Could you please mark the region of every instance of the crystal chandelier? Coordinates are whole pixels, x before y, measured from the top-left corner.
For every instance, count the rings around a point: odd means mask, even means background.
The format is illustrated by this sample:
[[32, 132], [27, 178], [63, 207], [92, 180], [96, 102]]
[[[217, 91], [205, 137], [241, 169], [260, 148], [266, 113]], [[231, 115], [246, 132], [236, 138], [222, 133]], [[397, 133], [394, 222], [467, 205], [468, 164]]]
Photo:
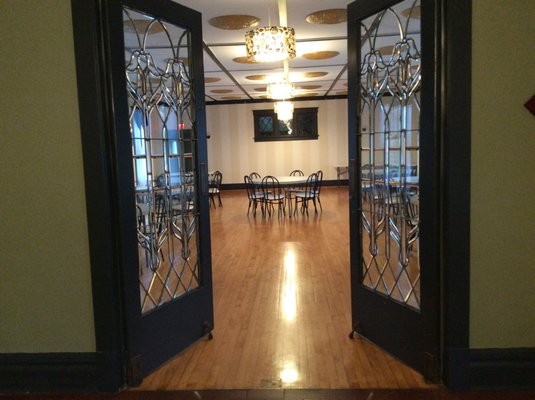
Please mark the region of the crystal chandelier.
[[274, 104], [274, 110], [276, 114], [277, 112], [277, 118], [282, 121], [288, 121], [292, 119], [293, 119], [293, 115], [294, 107], [292, 102], [288, 101], [279, 101]]
[[245, 35], [245, 42], [247, 50], [247, 56], [257, 62], [270, 62], [281, 61], [296, 57], [295, 32], [293, 28], [284, 26], [266, 26], [268, 27], [257, 28], [247, 32]]
[[286, 79], [285, 81], [270, 83], [267, 84], [267, 96], [271, 98], [277, 100], [282, 100], [287, 99], [293, 97], [294, 93], [294, 84], [289, 82]]

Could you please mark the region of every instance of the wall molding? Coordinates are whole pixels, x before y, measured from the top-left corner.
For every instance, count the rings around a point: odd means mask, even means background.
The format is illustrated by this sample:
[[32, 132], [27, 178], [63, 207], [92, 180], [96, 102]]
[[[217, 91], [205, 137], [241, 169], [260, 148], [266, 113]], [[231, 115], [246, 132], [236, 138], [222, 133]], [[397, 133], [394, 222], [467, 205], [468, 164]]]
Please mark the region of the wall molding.
[[118, 392], [122, 387], [122, 383], [119, 379], [122, 375], [120, 357], [118, 353], [106, 352], [97, 352], [93, 353], [8, 353], [0, 354], [0, 393], [32, 393], [99, 392]]

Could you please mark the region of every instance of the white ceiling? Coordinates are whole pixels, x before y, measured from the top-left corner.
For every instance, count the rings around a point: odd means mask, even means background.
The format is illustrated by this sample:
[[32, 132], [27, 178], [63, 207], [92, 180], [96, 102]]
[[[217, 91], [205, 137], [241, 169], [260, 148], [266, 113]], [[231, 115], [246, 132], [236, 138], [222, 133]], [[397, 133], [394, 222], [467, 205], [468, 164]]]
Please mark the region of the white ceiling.
[[[279, 24], [278, 0], [174, 0], [178, 3], [201, 12], [203, 28], [205, 91], [207, 102], [240, 101], [265, 98], [266, 84], [271, 81], [280, 81], [283, 77], [283, 62], [250, 64], [235, 62], [233, 58], [246, 56], [245, 41], [245, 34], [250, 28], [235, 30], [216, 28], [209, 23], [211, 18], [232, 15], [249, 15], [260, 19], [258, 27]], [[318, 11], [337, 9], [345, 10], [351, 0], [286, 0], [288, 26], [295, 28], [297, 56], [289, 61], [289, 80], [295, 83], [297, 91], [296, 95], [305, 97], [342, 96], [347, 95], [347, 21], [331, 24], [311, 24], [306, 21], [307, 16]], [[407, 21], [402, 12], [413, 5], [419, 4], [419, 0], [406, 0], [393, 7], [396, 13], [387, 13], [381, 22], [380, 32], [374, 38], [374, 48], [382, 50], [399, 40], [400, 29], [409, 31], [419, 48], [419, 17], [411, 18], [409, 26], [405, 27]], [[169, 48], [165, 33], [157, 30], [147, 37], [152, 46], [151, 54], [165, 64]], [[327, 50], [339, 52], [335, 57], [319, 60], [304, 58], [303, 54]], [[129, 33], [126, 25], [125, 43], [129, 49], [138, 47], [138, 37], [131, 28]], [[169, 33], [174, 43], [181, 35], [182, 29], [169, 25]], [[130, 19], [143, 19], [143, 15], [132, 12]], [[368, 51], [370, 43], [363, 43], [364, 52]], [[255, 75], [265, 77], [260, 80], [250, 78]], [[365, 22], [366, 27], [372, 25], [370, 20]], [[212, 78], [218, 78], [217, 82], [211, 82]], [[131, 56], [127, 50], [126, 55], [127, 59]], [[387, 49], [385, 55], [392, 51]]]
[[[265, 94], [266, 81], [250, 80], [245, 77], [253, 75], [267, 75], [278, 81], [283, 75], [283, 62], [250, 64], [236, 63], [233, 58], [247, 56], [244, 41], [245, 33], [250, 29], [230, 30], [217, 28], [207, 23], [211, 18], [226, 15], [248, 15], [260, 18], [259, 27], [279, 24], [278, 0], [174, 0], [178, 3], [201, 12], [203, 24], [203, 39], [205, 43], [218, 60], [246, 92], [245, 94], [205, 51], [204, 56], [205, 77], [222, 78], [216, 83], [206, 83], [206, 101], [226, 101], [234, 99], [258, 99]], [[305, 19], [308, 14], [327, 9], [346, 9], [349, 0], [287, 0], [287, 24], [295, 29], [297, 57], [289, 61], [290, 81], [295, 82], [299, 95], [307, 96], [342, 95], [347, 91], [347, 75], [345, 68], [347, 62], [346, 35], [346, 22], [334, 24], [309, 24]], [[323, 60], [310, 60], [302, 57], [303, 53], [315, 52], [324, 50], [339, 51], [339, 56]], [[308, 78], [303, 75], [304, 72], [327, 72], [323, 77]], [[232, 90], [227, 93], [215, 93], [211, 91], [223, 89]], [[320, 87], [305, 89], [303, 85]], [[330, 91], [329, 90], [337, 78], [339, 78]]]

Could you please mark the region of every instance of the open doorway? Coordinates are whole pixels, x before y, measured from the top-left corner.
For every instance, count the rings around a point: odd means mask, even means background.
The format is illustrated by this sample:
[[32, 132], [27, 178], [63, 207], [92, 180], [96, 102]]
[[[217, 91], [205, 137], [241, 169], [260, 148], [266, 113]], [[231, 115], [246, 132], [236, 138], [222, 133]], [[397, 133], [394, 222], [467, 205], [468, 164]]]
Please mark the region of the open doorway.
[[349, 227], [347, 186], [327, 186], [322, 189], [323, 212], [318, 208], [317, 214], [311, 209], [308, 217], [299, 211], [292, 217], [262, 217], [261, 213], [247, 215], [247, 196], [244, 190], [224, 190], [223, 195], [223, 207], [211, 208], [211, 220], [215, 327], [213, 340], [201, 340], [146, 378], [139, 388], [143, 390], [298, 388], [415, 388], [428, 387], [420, 375], [364, 339], [351, 340], [348, 336], [351, 324], [349, 269]]

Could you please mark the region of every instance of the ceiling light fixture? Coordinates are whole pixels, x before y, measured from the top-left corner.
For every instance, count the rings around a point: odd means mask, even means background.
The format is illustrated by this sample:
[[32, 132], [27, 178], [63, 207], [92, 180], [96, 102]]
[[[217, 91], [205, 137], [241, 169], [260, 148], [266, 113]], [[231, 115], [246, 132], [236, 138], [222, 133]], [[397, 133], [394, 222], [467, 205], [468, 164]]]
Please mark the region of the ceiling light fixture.
[[294, 96], [294, 88], [295, 88], [294, 84], [287, 81], [268, 83], [267, 88], [267, 93], [270, 98], [277, 100], [282, 100], [290, 98]]
[[293, 28], [284, 26], [266, 26], [268, 27], [257, 28], [247, 32], [245, 36], [245, 42], [247, 50], [247, 56], [257, 62], [271, 62], [282, 61], [296, 56], [295, 43], [295, 32]]
[[279, 22], [280, 26], [272, 26], [269, 20], [269, 26], [253, 29], [249, 31], [245, 34], [245, 41], [247, 52], [247, 56], [257, 62], [273, 62], [287, 60], [296, 57], [296, 52], [295, 29], [287, 26], [286, 9], [286, 0], [278, 0], [279, 16]]
[[292, 119], [293, 119], [293, 115], [294, 107], [293, 103], [289, 101], [279, 101], [274, 104], [274, 110], [277, 115], [277, 118], [282, 121], [288, 121]]

